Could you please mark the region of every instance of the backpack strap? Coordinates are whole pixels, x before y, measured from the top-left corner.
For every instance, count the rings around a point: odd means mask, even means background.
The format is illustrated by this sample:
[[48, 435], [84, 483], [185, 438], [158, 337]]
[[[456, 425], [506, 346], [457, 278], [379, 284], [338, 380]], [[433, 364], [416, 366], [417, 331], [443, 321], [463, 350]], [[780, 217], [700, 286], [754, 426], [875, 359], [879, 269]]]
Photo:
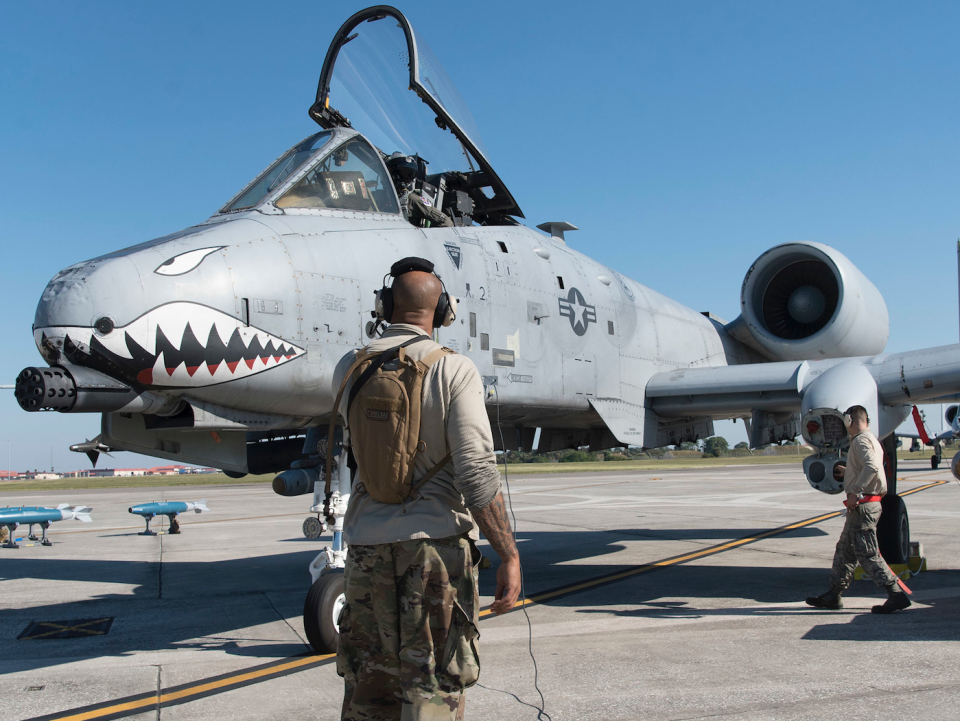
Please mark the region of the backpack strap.
[[422, 334], [415, 337], [399, 345], [388, 349], [380, 354], [363, 372], [354, 384], [348, 397], [347, 410], [347, 416], [359, 391], [372, 377], [391, 357], [399, 352], [402, 358], [403, 349], [421, 340], [425, 339], [429, 340], [429, 336]]
[[411, 496], [422, 486], [430, 480], [445, 466], [452, 460], [452, 454], [448, 452], [440, 461], [417, 482], [411, 486], [410, 494]]
[[[452, 453], [448, 452], [443, 458], [420, 479], [416, 483], [412, 484], [410, 491], [411, 496], [436, 475], [444, 467], [452, 461]], [[451, 349], [442, 347], [429, 354], [421, 360], [419, 362], [425, 372], [442, 358], [456, 353]]]
[[332, 461], [333, 439], [335, 430], [337, 417], [339, 413], [339, 408], [346, 385], [357, 368], [371, 357], [368, 353], [359, 352], [345, 375], [338, 390], [332, 409], [330, 421], [328, 427], [326, 462], [325, 463], [325, 492], [328, 496], [331, 491]]

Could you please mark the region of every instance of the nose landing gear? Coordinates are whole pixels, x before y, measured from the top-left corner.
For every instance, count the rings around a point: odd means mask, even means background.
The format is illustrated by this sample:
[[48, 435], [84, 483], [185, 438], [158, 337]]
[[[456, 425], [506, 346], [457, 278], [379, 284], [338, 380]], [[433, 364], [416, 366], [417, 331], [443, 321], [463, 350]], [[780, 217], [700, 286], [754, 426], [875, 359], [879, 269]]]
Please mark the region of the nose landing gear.
[[336, 653], [338, 643], [340, 614], [345, 604], [344, 585], [344, 578], [342, 570], [330, 570], [318, 578], [311, 587], [305, 600], [303, 617], [306, 636], [312, 647], [319, 653]]

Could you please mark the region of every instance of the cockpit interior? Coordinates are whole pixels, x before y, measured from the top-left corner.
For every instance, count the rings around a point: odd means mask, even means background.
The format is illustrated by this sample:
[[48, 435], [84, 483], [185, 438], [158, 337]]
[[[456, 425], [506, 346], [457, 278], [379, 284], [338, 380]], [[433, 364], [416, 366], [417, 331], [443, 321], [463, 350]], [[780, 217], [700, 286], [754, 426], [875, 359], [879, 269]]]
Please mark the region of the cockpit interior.
[[324, 209], [401, 215], [418, 227], [515, 224], [523, 212], [488, 162], [483, 145], [469, 110], [429, 47], [398, 11], [382, 6], [358, 12], [341, 27], [327, 53], [310, 117], [325, 129], [288, 150], [219, 212], [226, 213], [251, 209], [269, 202], [278, 212], [309, 213]]

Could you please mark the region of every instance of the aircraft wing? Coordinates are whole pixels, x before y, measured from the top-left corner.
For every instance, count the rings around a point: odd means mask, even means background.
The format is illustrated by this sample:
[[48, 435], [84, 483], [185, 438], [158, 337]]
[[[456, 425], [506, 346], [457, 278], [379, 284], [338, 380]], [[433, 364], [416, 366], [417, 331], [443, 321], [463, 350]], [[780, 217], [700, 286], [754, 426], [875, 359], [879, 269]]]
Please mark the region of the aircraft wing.
[[[956, 438], [951, 430], [947, 430], [933, 437], [928, 436], [928, 440], [923, 442], [931, 444], [938, 442], [942, 442]], [[896, 430], [896, 436], [900, 438], [907, 438], [911, 439], [924, 440], [923, 436], [916, 432], [901, 432]]]
[[[824, 397], [836, 398], [836, 407], [843, 403], [877, 409], [883, 406], [907, 406], [960, 392], [960, 344], [913, 351], [856, 358], [845, 358], [816, 361], [791, 361], [697, 368], [683, 368], [654, 375], [646, 385], [646, 406], [664, 419], [703, 416], [714, 418], [748, 417], [757, 411], [775, 414], [800, 411], [811, 403], [822, 405]], [[884, 436], [902, 422], [901, 418], [891, 427], [877, 429]]]

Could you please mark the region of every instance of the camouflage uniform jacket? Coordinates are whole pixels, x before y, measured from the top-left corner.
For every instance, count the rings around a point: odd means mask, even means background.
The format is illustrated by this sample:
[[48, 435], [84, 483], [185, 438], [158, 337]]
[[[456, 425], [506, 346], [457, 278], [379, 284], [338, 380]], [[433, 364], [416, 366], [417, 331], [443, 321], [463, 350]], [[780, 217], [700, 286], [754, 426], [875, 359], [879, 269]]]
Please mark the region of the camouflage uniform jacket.
[[869, 429], [865, 429], [854, 437], [851, 442], [844, 474], [844, 489], [846, 493], [851, 494], [877, 495], [882, 496], [886, 494], [886, 479], [883, 467], [883, 452], [880, 442]]

